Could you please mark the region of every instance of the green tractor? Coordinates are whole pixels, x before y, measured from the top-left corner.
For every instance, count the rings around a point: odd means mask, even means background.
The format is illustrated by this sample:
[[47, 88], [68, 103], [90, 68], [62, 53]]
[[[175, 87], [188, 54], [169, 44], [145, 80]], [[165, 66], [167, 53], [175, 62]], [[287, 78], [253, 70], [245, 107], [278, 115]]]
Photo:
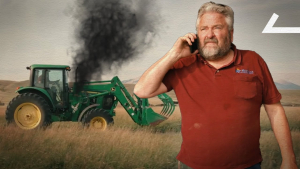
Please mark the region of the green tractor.
[[14, 123], [19, 127], [23, 129], [28, 129], [43, 128], [49, 125], [53, 122], [62, 121], [67, 121], [80, 122], [85, 126], [101, 130], [105, 130], [109, 124], [113, 124], [115, 114], [114, 110], [119, 102], [134, 122], [142, 126], [151, 125], [156, 125], [165, 120], [174, 112], [175, 107], [172, 99], [165, 93], [157, 96], [163, 103], [163, 107], [160, 114], [156, 113], [149, 105], [148, 99], [142, 99], [134, 95], [132, 97], [117, 76], [107, 81], [101, 81], [85, 82], [79, 86], [79, 82], [75, 82], [71, 88], [68, 82], [68, 73], [71, 69], [66, 65], [48, 65], [34, 64], [27, 68], [30, 72], [30, 83], [28, 87], [19, 87], [17, 91], [20, 94], [11, 100], [7, 107], [6, 114], [6, 120], [8, 124]]

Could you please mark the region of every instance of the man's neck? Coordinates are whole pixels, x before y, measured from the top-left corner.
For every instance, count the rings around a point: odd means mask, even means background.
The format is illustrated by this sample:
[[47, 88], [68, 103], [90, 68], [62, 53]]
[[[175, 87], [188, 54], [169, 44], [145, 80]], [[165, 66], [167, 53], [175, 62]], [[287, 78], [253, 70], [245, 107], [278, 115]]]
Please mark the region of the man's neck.
[[219, 69], [225, 66], [230, 64], [233, 60], [234, 56], [234, 51], [232, 50], [230, 50], [225, 56], [216, 60], [209, 61], [207, 60], [208, 63], [217, 69]]

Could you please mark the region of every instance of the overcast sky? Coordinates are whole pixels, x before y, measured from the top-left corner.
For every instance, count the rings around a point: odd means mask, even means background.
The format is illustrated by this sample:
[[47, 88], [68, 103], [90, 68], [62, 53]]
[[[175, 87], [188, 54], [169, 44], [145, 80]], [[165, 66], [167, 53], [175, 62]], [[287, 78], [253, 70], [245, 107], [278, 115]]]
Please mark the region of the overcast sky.
[[[51, 64], [72, 64], [73, 49], [77, 46], [75, 39], [75, 35], [76, 21], [71, 13], [76, 6], [75, 0], [0, 0], [0, 80], [14, 80], [19, 81], [28, 79], [30, 73], [24, 68], [34, 63]], [[274, 26], [277, 27], [300, 27], [300, 0], [254, 0], [250, 1], [244, 0], [224, 0], [219, 2], [232, 7], [235, 13], [234, 36], [234, 44], [240, 49], [246, 49], [253, 50], [262, 56], [267, 63], [275, 81], [286, 80], [300, 85], [300, 34], [267, 34], [261, 33], [274, 12], [280, 16]], [[162, 21], [159, 31], [155, 37], [153, 45], [133, 61], [126, 63], [116, 72], [103, 76], [103, 79], [108, 80], [116, 75], [122, 80], [139, 77], [143, 72], [170, 49], [178, 37], [190, 32], [195, 32], [195, 23], [198, 9], [206, 1], [194, 0], [161, 0], [156, 2], [156, 6], [153, 6], [159, 15]]]

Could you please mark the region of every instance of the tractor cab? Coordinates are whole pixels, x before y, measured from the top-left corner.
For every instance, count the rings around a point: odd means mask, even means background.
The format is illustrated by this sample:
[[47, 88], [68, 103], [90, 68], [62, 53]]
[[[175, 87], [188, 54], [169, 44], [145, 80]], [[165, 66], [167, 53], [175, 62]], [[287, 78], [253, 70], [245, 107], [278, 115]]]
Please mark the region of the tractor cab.
[[50, 96], [53, 103], [55, 107], [60, 108], [67, 108], [68, 106], [68, 79], [67, 75], [69, 70], [70, 72], [70, 67], [65, 65], [32, 65], [26, 69], [28, 69], [32, 70], [31, 71], [30, 86], [32, 87], [44, 89], [48, 94]]

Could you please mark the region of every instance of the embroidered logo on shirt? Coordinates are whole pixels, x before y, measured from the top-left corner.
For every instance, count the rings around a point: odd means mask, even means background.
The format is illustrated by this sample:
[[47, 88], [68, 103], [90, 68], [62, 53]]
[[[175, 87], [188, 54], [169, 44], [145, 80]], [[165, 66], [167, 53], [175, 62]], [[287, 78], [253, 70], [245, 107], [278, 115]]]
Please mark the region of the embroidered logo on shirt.
[[242, 73], [249, 74], [253, 74], [254, 72], [255, 71], [250, 71], [245, 69], [241, 69], [237, 68], [236, 71], [236, 73]]

